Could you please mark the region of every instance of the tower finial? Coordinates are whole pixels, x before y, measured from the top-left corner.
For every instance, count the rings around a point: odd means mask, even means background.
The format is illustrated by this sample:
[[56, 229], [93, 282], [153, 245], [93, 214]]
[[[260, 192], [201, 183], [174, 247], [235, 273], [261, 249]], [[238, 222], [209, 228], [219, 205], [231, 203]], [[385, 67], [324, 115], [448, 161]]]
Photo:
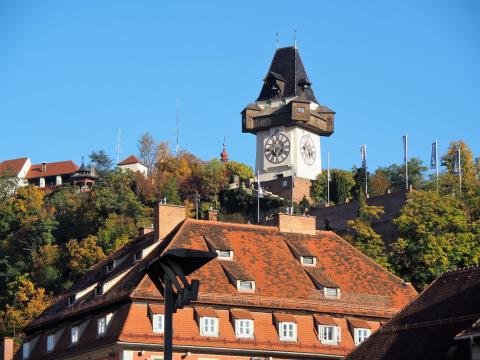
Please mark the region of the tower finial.
[[278, 50], [279, 46], [279, 34], [277, 31], [276, 36], [276, 47]]
[[220, 158], [223, 163], [227, 163], [228, 161], [228, 154], [226, 150], [226, 146], [225, 135], [224, 137], [223, 146], [223, 150], [220, 155]]
[[296, 36], [297, 30], [294, 30], [294, 46], [295, 50], [297, 47], [296, 40]]

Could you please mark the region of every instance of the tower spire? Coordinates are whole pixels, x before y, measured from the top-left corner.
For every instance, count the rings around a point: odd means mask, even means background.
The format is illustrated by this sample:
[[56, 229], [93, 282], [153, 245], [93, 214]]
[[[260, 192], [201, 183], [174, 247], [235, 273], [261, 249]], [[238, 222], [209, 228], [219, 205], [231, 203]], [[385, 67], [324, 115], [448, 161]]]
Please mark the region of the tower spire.
[[224, 137], [223, 146], [223, 150], [220, 155], [222, 163], [227, 163], [228, 161], [228, 154], [226, 150], [226, 146], [225, 135]]
[[297, 30], [294, 30], [294, 48], [296, 49], [297, 48], [296, 37]]

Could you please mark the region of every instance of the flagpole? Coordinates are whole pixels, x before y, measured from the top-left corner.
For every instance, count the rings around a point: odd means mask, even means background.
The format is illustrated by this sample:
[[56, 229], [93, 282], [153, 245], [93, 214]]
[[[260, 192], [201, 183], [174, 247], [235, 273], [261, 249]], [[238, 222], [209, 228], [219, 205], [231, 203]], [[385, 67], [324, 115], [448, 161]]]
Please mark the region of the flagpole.
[[436, 182], [437, 194], [439, 191], [439, 175], [438, 158], [438, 143], [436, 139], [435, 141], [435, 149], [436, 173]]
[[459, 194], [461, 194], [462, 190], [462, 176], [461, 159], [461, 153], [460, 142], [458, 145], [458, 161], [459, 179]]
[[294, 182], [295, 170], [293, 164], [292, 167], [292, 174], [291, 191], [292, 191], [291, 198], [291, 213], [293, 216], [294, 210]]
[[257, 169], [257, 223], [260, 223], [260, 185], [259, 176], [259, 172]]
[[405, 184], [407, 192], [409, 190], [408, 179], [408, 137], [406, 133], [404, 136], [404, 154], [405, 172]]
[[330, 155], [328, 151], [327, 153], [327, 206], [329, 206], [330, 200]]
[[365, 174], [365, 196], [368, 197], [368, 182], [367, 165], [367, 151], [366, 144], [364, 144], [365, 162], [365, 168], [364, 166]]

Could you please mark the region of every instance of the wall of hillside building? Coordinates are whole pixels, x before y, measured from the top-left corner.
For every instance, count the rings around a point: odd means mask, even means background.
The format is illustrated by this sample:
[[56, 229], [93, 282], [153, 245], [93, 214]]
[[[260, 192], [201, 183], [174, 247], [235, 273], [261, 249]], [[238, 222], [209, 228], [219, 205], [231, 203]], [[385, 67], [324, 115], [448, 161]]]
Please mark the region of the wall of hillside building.
[[[268, 181], [262, 181], [261, 183], [262, 189], [271, 192], [276, 195], [285, 199], [290, 200], [292, 197], [292, 177], [290, 176]], [[295, 177], [294, 181], [293, 194], [293, 200], [298, 203], [303, 199], [304, 195], [310, 203], [312, 201], [310, 194], [311, 180], [299, 177]]]

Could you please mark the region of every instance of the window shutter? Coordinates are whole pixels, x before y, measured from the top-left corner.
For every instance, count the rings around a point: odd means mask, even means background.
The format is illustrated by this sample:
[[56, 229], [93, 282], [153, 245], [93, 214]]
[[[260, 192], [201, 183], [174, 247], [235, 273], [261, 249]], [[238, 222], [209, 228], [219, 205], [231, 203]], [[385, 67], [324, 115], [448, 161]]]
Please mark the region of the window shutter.
[[337, 326], [336, 328], [335, 326], [335, 330], [337, 342], [341, 342], [341, 328]]

